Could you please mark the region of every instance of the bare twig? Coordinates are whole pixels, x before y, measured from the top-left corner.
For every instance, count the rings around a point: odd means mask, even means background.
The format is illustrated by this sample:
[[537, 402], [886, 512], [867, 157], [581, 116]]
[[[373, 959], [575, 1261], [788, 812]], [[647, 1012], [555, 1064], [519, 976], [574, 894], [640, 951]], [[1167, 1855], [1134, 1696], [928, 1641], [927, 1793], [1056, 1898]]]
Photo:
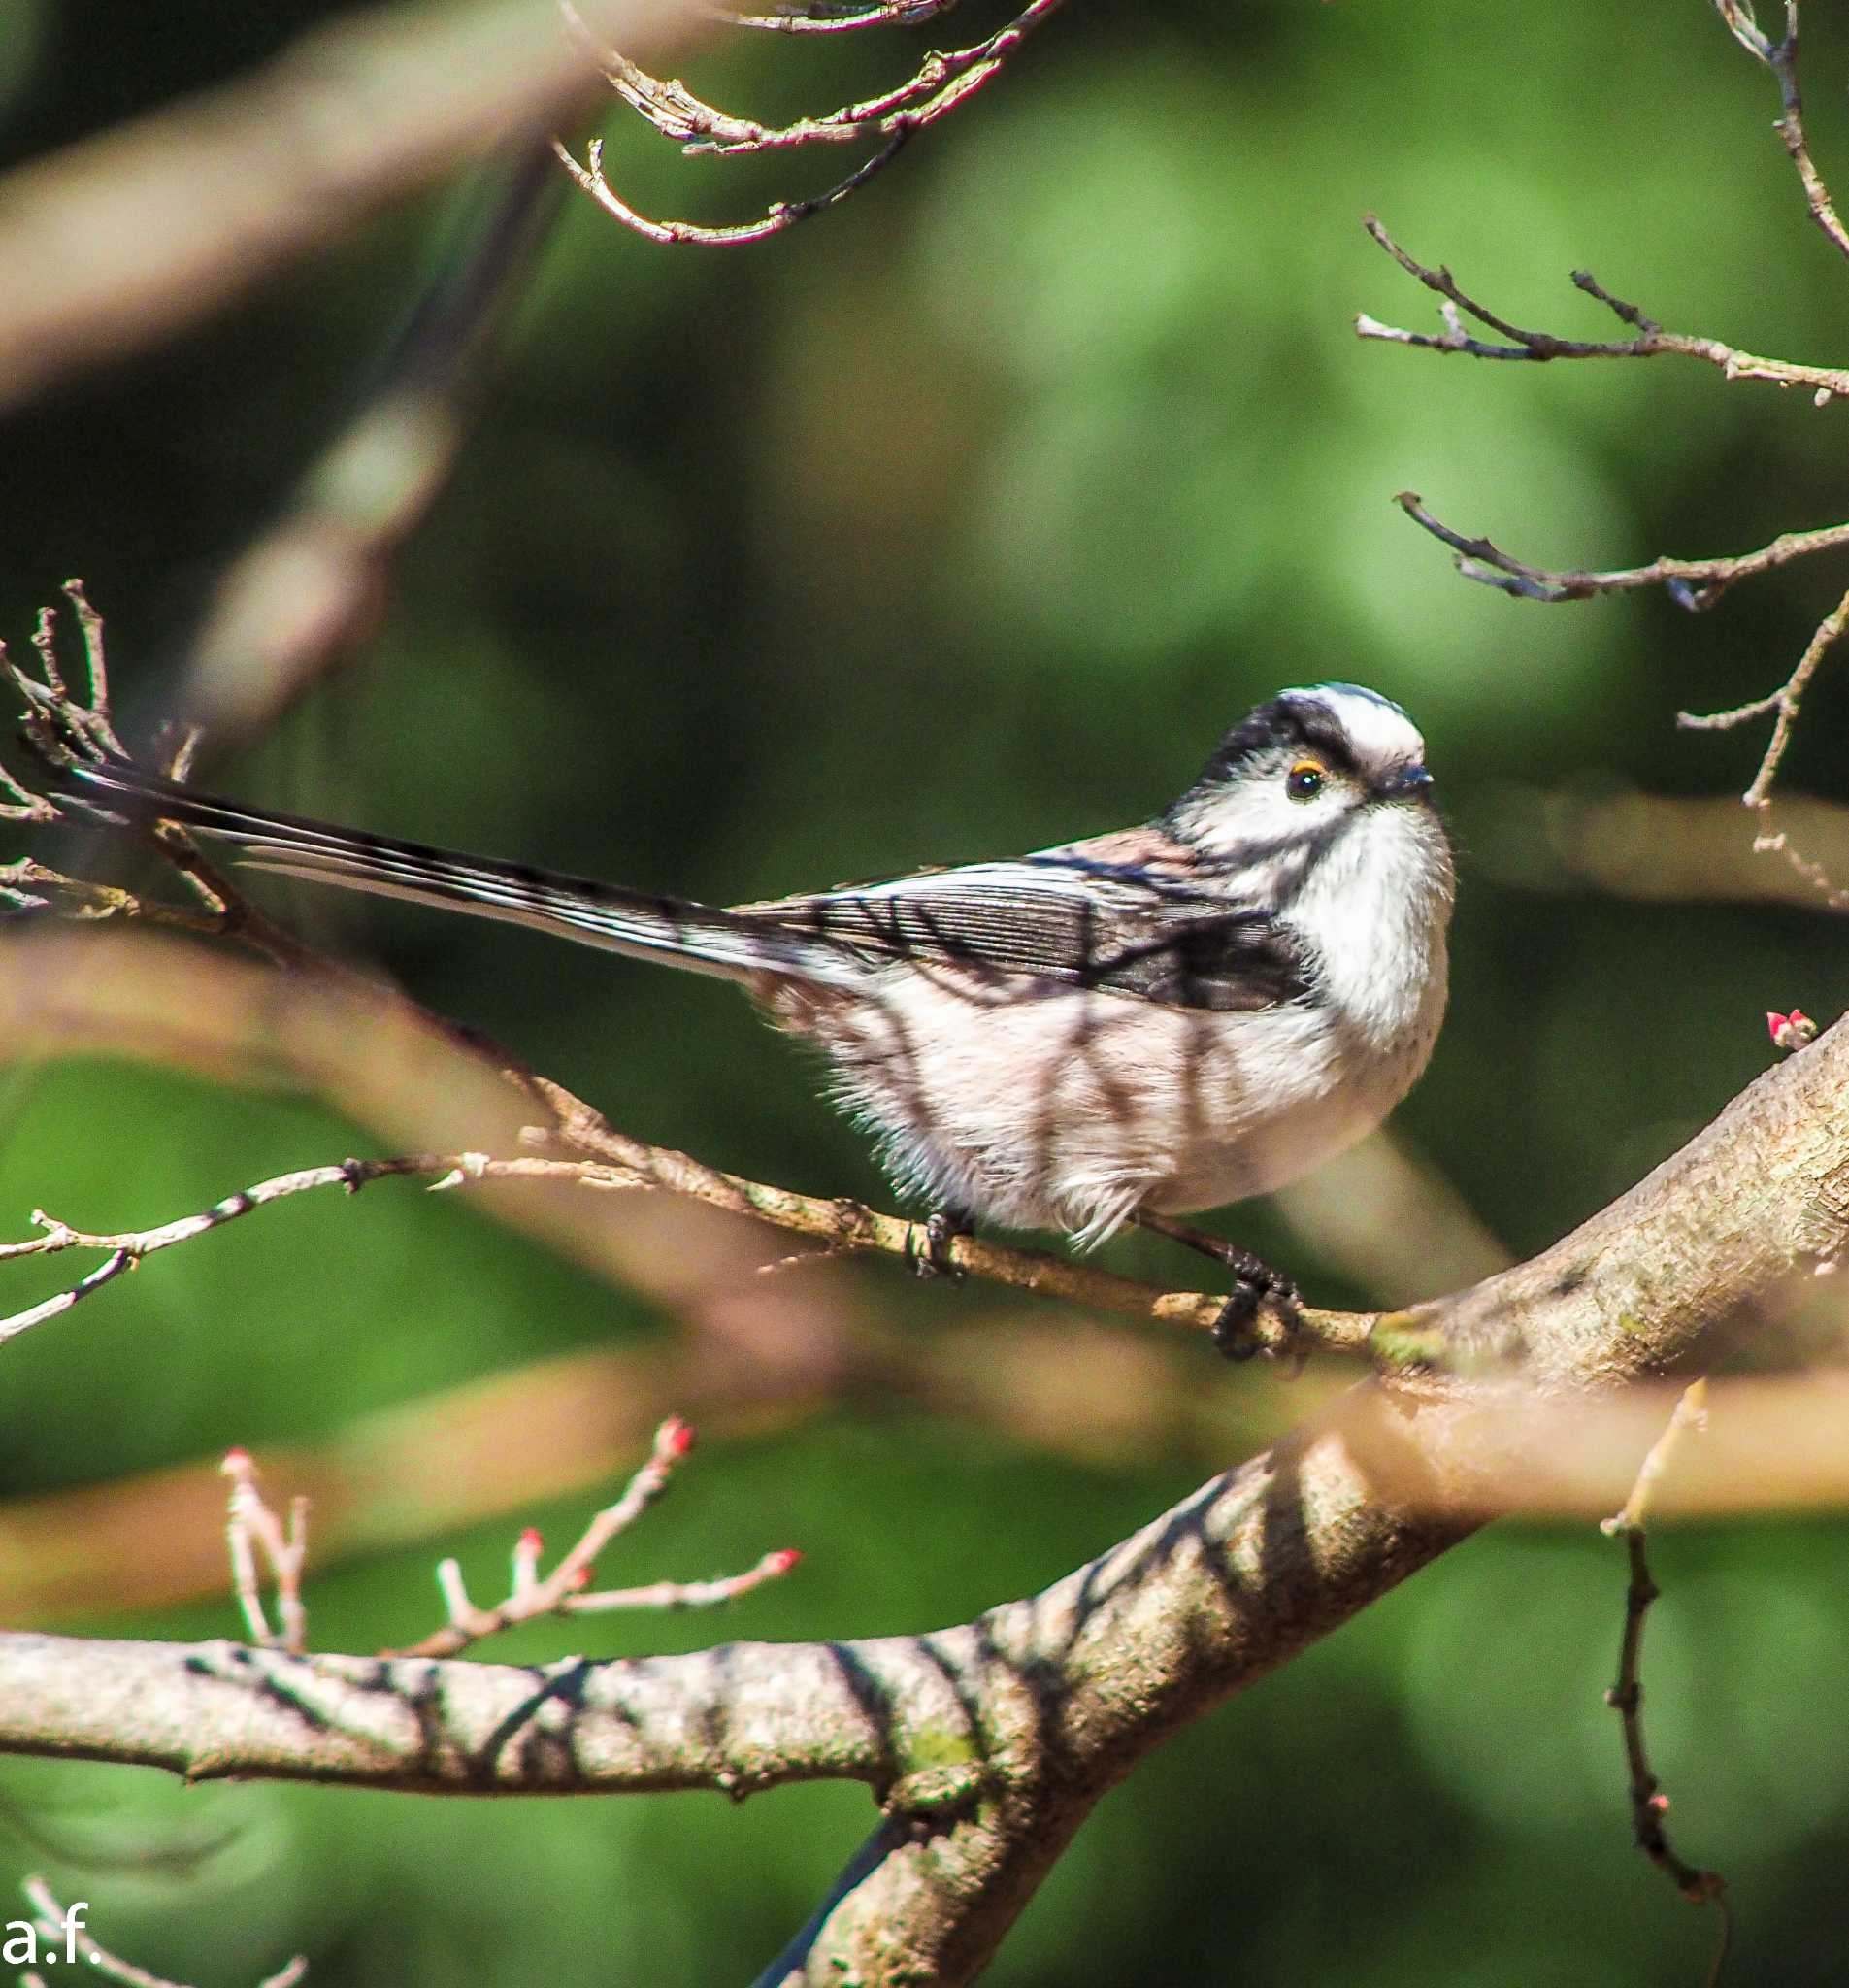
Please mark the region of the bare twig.
[[1786, 682], [1769, 695], [1711, 715], [1680, 712], [1677, 721], [1683, 728], [1708, 730], [1729, 729], [1775, 712], [1774, 729], [1755, 778], [1742, 798], [1746, 807], [1763, 810], [1767, 804], [1771, 784], [1788, 748], [1804, 691], [1831, 648], [1842, 638], [1849, 625], [1849, 592], [1845, 594], [1832, 613], [1821, 622]]
[[1750, 0], [1714, 0], [1717, 13], [1741, 46], [1774, 75], [1780, 90], [1782, 114], [1775, 126], [1797, 170], [1812, 218], [1838, 252], [1849, 258], [1849, 233], [1834, 209], [1827, 187], [1810, 155], [1802, 120], [1802, 101], [1798, 71], [1799, 34], [1799, 0], [1784, 0], [1784, 38], [1774, 43], [1758, 25]]
[[[1545, 569], [1515, 558], [1487, 538], [1465, 535], [1431, 514], [1417, 493], [1403, 490], [1393, 500], [1417, 524], [1459, 553], [1458, 570], [1465, 577], [1519, 597], [1550, 603], [1593, 598], [1603, 594], [1662, 587], [1677, 605], [1695, 613], [1710, 609], [1731, 586], [1806, 557], [1849, 547], [1849, 522], [1805, 532], [1786, 533], [1753, 552], [1696, 560], [1663, 557], [1642, 566], [1623, 569]], [[1734, 723], [1774, 708], [1779, 692], [1723, 720]]]
[[[1712, 338], [1665, 331], [1636, 306], [1612, 294], [1586, 270], [1572, 272], [1573, 284], [1634, 328], [1632, 338], [1606, 341], [1575, 340], [1515, 325], [1462, 289], [1447, 267], [1424, 265], [1403, 248], [1374, 215], [1364, 216], [1366, 231], [1402, 268], [1442, 299], [1443, 333], [1422, 333], [1383, 323], [1366, 313], [1356, 315], [1355, 329], [1362, 338], [1496, 361], [1535, 362], [1687, 356], [1717, 367], [1728, 381], [1748, 380], [1813, 389], [1820, 406], [1849, 392], [1849, 370], [1802, 364], [1752, 354]], [[1498, 335], [1495, 341], [1481, 339], [1464, 328], [1465, 315]]]
[[[96, 1976], [123, 1984], [123, 1988], [182, 1988], [179, 1985], [124, 1960], [100, 1945], [82, 1926], [86, 1905], [78, 1900], [68, 1908], [60, 1905], [43, 1876], [33, 1875], [23, 1880], [21, 1888], [31, 1908], [34, 1933], [45, 1944], [41, 1959], [58, 1966], [58, 1972], [81, 1957], [94, 1970]], [[307, 1957], [298, 1956], [257, 1984], [257, 1988], [293, 1988], [308, 1974]], [[45, 1988], [45, 1977], [31, 1971], [20, 1978]]]
[[842, 202], [863, 186], [897, 156], [910, 133], [896, 136], [862, 166], [819, 195], [796, 201], [774, 203], [763, 215], [752, 221], [713, 228], [683, 220], [655, 221], [630, 207], [611, 186], [602, 170], [603, 140], [591, 140], [582, 165], [562, 142], [553, 141], [557, 157], [581, 189], [622, 224], [663, 246], [742, 246], [767, 239]]
[[741, 28], [797, 34], [837, 34], [888, 25], [917, 26], [950, 12], [959, 0], [872, 0], [872, 4], [832, 7], [809, 0], [809, 4], [793, 4], [785, 11], [770, 16], [742, 14], [714, 6], [705, 11], [712, 17]]
[[1629, 1771], [1634, 1832], [1637, 1847], [1667, 1875], [1686, 1899], [1698, 1905], [1713, 1903], [1719, 1911], [1721, 1927], [1717, 1950], [1708, 1977], [1710, 1985], [1718, 1979], [1732, 1940], [1732, 1918], [1725, 1880], [1719, 1873], [1690, 1865], [1671, 1847], [1664, 1822], [1669, 1804], [1648, 1763], [1642, 1729], [1641, 1647], [1645, 1616], [1660, 1593], [1650, 1574], [1645, 1551], [1645, 1518], [1652, 1495], [1685, 1431], [1706, 1427], [1706, 1382], [1697, 1379], [1682, 1394], [1668, 1423], [1646, 1457], [1625, 1507], [1601, 1526], [1607, 1536], [1624, 1536], [1631, 1565], [1617, 1684], [1606, 1694], [1606, 1703], [1620, 1713]]
[[1752, 782], [1742, 797], [1745, 806], [1761, 814], [1763, 826], [1754, 843], [1754, 852], [1777, 854], [1834, 910], [1849, 909], [1849, 893], [1836, 884], [1823, 865], [1799, 850], [1786, 832], [1769, 827], [1770, 790], [1791, 742], [1803, 694], [1826, 656], [1849, 629], [1849, 593], [1845, 593], [1832, 613], [1821, 622], [1786, 682], [1769, 695], [1723, 712], [1707, 714], [1678, 712], [1677, 723], [1687, 729], [1713, 730], [1729, 729], [1775, 713], [1773, 729]]
[[[42, 1235], [0, 1246], [0, 1261], [78, 1250], [105, 1251], [105, 1262], [77, 1284], [27, 1309], [0, 1319], [0, 1343], [62, 1313], [149, 1255], [193, 1239], [285, 1198], [329, 1186], [352, 1192], [380, 1177], [434, 1175], [433, 1191], [508, 1179], [559, 1180], [592, 1189], [657, 1188], [818, 1239], [830, 1251], [878, 1253], [911, 1261], [922, 1245], [922, 1225], [847, 1200], [815, 1198], [723, 1173], [679, 1152], [627, 1138], [558, 1087], [537, 1080], [567, 1116], [570, 1140], [597, 1155], [578, 1160], [535, 1155], [499, 1159], [474, 1152], [352, 1159], [284, 1174], [234, 1193], [206, 1209], [152, 1228], [112, 1233], [88, 1233], [37, 1209], [30, 1218]], [[973, 1237], [958, 1237], [948, 1247], [953, 1268], [986, 1281], [1183, 1328], [1210, 1330], [1225, 1301], [1208, 1293], [1165, 1290], [1081, 1263]], [[1304, 1307], [1295, 1327], [1263, 1313], [1260, 1340], [1273, 1352], [1292, 1342], [1350, 1353], [1380, 1351], [1387, 1341], [1373, 1342], [1376, 1314], [1337, 1312]], [[1415, 1342], [1396, 1345], [1398, 1359], [1439, 1357], [1437, 1343]]]
[[437, 1174], [432, 1191], [495, 1178], [563, 1178], [598, 1188], [621, 1185], [607, 1165], [533, 1157], [493, 1160], [479, 1153], [345, 1160], [278, 1176], [227, 1196], [208, 1209], [149, 1229], [101, 1234], [83, 1231], [37, 1209], [29, 1219], [43, 1234], [25, 1241], [0, 1245], [0, 1261], [78, 1250], [105, 1251], [107, 1260], [74, 1286], [30, 1309], [0, 1319], [0, 1343], [58, 1315], [152, 1254], [201, 1236], [264, 1207], [304, 1192], [336, 1185], [353, 1194], [376, 1178]]
[[[690, 154], [753, 155], [828, 144], [874, 143], [879, 148], [853, 172], [816, 196], [773, 204], [764, 215], [746, 222], [717, 227], [645, 217], [615, 193], [604, 174], [602, 140], [592, 141], [581, 164], [568, 147], [555, 141], [557, 157], [584, 192], [626, 226], [662, 245], [738, 246], [763, 240], [842, 203], [890, 163], [912, 138], [954, 112], [997, 76], [1030, 34], [1063, 6], [1065, 0], [1031, 0], [1015, 17], [992, 35], [959, 50], [932, 51], [909, 78], [876, 96], [778, 127], [735, 115], [698, 98], [677, 80], [657, 78], [590, 34], [569, 0], [560, 0], [566, 18], [600, 62], [611, 88], [657, 131]], [[741, 24], [763, 28], [807, 20], [809, 32], [924, 20], [947, 11], [948, 0], [920, 7], [882, 6], [840, 15], [745, 17]]]
[[[248, 1451], [236, 1447], [224, 1457], [220, 1472], [231, 1480], [227, 1518], [227, 1541], [235, 1590], [255, 1644], [300, 1654], [308, 1648], [307, 1616], [301, 1594], [307, 1548], [307, 1497], [292, 1497], [286, 1523], [269, 1505], [258, 1488], [256, 1468]], [[278, 1629], [271, 1631], [263, 1605], [257, 1558], [259, 1551], [268, 1565], [277, 1589]]]
[[543, 1539], [532, 1527], [522, 1532], [512, 1554], [512, 1583], [508, 1598], [493, 1608], [482, 1609], [471, 1601], [457, 1560], [446, 1558], [437, 1569], [447, 1615], [446, 1625], [395, 1656], [446, 1658], [507, 1628], [549, 1614], [600, 1613], [625, 1609], [680, 1609], [717, 1606], [789, 1573], [803, 1558], [794, 1548], [767, 1552], [752, 1568], [740, 1574], [692, 1583], [663, 1581], [633, 1588], [586, 1592], [597, 1556], [662, 1496], [673, 1473], [693, 1446], [693, 1430], [677, 1415], [658, 1426], [649, 1460], [636, 1473], [619, 1500], [596, 1513], [582, 1535], [547, 1576], [539, 1574]]

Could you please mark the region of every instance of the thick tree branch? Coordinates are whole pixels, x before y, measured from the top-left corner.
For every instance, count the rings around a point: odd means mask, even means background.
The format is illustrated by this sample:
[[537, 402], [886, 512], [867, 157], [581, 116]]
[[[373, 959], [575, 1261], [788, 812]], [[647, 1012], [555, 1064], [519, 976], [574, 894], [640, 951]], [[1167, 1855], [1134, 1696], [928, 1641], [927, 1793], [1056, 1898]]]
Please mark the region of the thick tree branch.
[[323, 1656], [302, 1659], [239, 1648], [0, 1637], [0, 1750], [143, 1762], [199, 1777], [234, 1773], [481, 1793], [720, 1787], [739, 1796], [807, 1777], [860, 1778], [880, 1796], [885, 1814], [830, 1902], [767, 1980], [966, 1981], [979, 1966], [1100, 1795], [1175, 1729], [1277, 1666], [1466, 1535], [1498, 1496], [1526, 1405], [1570, 1402], [1711, 1357], [1741, 1313], [1849, 1248], [1849, 1031], [1838, 1027], [1758, 1080], [1679, 1154], [1544, 1255], [1408, 1314], [1408, 1323], [1473, 1348], [1521, 1353], [1522, 1372], [1473, 1383], [1454, 1375], [1364, 1383], [1337, 1408], [1041, 1594], [934, 1635], [820, 1645], [731, 1645], [682, 1657], [598, 1664], [573, 1659], [542, 1670]]

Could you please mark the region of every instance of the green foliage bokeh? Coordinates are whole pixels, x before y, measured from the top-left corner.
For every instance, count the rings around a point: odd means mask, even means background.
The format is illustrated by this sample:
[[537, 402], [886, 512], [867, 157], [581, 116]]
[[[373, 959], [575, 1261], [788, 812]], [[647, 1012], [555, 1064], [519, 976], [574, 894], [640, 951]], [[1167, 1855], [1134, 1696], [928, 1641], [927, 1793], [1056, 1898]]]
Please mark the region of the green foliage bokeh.
[[[1737, 792], [1759, 740], [1677, 734], [1672, 713], [1770, 689], [1842, 580], [1794, 569], [1696, 620], [1653, 595], [1547, 609], [1467, 584], [1387, 500], [1409, 486], [1462, 526], [1561, 566], [1733, 550], [1842, 515], [1831, 412], [1686, 364], [1491, 367], [1361, 343], [1353, 314], [1430, 325], [1429, 301], [1362, 236], [1364, 209], [1519, 321], [1603, 337], [1612, 327], [1567, 281], [1582, 265], [1663, 322], [1783, 355], [1832, 359], [1849, 278], [1806, 218], [1771, 122], [1775, 96], [1704, 6], [1074, 5], [1001, 82], [842, 212], [749, 253], [660, 252], [574, 202], [563, 212], [453, 481], [405, 557], [380, 638], [225, 780], [399, 832], [724, 899], [1043, 845], [1152, 812], [1247, 705], [1286, 683], [1354, 678], [1401, 698], [1422, 722], [1464, 852], [1452, 1021], [1400, 1124], [1513, 1250], [1541, 1246], [1667, 1153], [1764, 1063], [1766, 1008], [1833, 1013], [1849, 943], [1822, 917], [1529, 891], [1471, 858], [1476, 824], [1518, 783]], [[1591, 1527], [1505, 1529], [1469, 1544], [1154, 1761], [1105, 1805], [994, 1965], [996, 1982], [1680, 1983], [1697, 1977], [1711, 1932], [1632, 1851], [1610, 1681], [1624, 1572]], [[306, 1946], [315, 1983], [746, 1980], [789, 1937], [870, 1820], [861, 1791], [481, 1806], [251, 1787], [182, 1792], [148, 1773], [13, 1767], [7, 1798], [55, 1835], [148, 1868], [85, 1878], [105, 1937], [143, 1963], [218, 1988]], [[384, 1189], [348, 1210], [305, 1202], [165, 1258], [0, 1362], [0, 1491], [20, 1496], [249, 1444], [314, 1441], [355, 1415], [545, 1353], [659, 1330], [648, 1309], [472, 1213]], [[105, 610], [124, 706], [151, 714], [211, 581], [347, 413], [460, 218], [454, 189], [396, 215], [168, 348], [11, 416], [0, 443], [0, 630], [15, 642], [69, 572]], [[1188, 1488], [1185, 1460], [1081, 1467], [888, 1402], [713, 1452], [637, 1545], [647, 1574], [735, 1566], [787, 1538], [809, 1551], [804, 1574], [727, 1617], [626, 1624], [598, 1648], [683, 1648], [713, 1635], [814, 1637], [930, 1627], [1051, 1580]], [[1742, 1982], [1837, 1983], [1848, 1966], [1835, 1882], [1849, 1845], [1843, 1529], [1825, 1524], [1681, 1531], [1663, 1541], [1649, 1655], [1653, 1744], [1686, 1850], [1733, 1879]], [[441, 1008], [504, 1038], [642, 1135], [794, 1187], [877, 1195], [865, 1148], [813, 1099], [812, 1074], [723, 989], [457, 920], [303, 904]], [[162, 1218], [350, 1143], [318, 1109], [84, 1063], [12, 1084], [0, 1132], [0, 1214], [10, 1235], [35, 1205], [108, 1227]], [[0, 160], [23, 158], [253, 63], [329, 9], [17, 0], [0, 17]], [[866, 93], [914, 53], [897, 35], [814, 50], [779, 37], [709, 54], [732, 100], [787, 108]], [[316, 1628], [350, 1648], [403, 1637], [439, 1549], [491, 1574], [505, 1526], [319, 1579]], [[611, 172], [647, 207], [722, 218], [790, 187], [611, 126]], [[1808, 52], [1815, 149], [1849, 187], [1848, 33], [1818, 8]], [[1791, 784], [1845, 801], [1838, 687], [1824, 679], [1790, 765]], [[228, 1632], [217, 1603], [127, 1625], [143, 1635]], [[582, 1624], [509, 1645], [535, 1657], [582, 1641]]]

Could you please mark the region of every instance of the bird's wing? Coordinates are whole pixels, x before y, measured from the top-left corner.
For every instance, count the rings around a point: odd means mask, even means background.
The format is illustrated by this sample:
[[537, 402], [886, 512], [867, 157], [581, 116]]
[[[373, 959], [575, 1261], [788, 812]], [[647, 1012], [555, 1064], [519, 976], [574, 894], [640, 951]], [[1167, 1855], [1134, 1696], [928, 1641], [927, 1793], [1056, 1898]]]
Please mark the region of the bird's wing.
[[1165, 867], [1094, 855], [1095, 844], [1008, 862], [979, 864], [737, 909], [735, 915], [856, 951], [870, 959], [947, 967], [968, 977], [974, 991], [1018, 992], [1022, 977], [1050, 990], [1083, 987], [1187, 1009], [1248, 1012], [1291, 1000], [1306, 991], [1306, 964], [1298, 945], [1264, 909], [1194, 886]]
[[768, 973], [852, 992], [866, 992], [869, 965], [914, 963], [955, 970], [974, 995], [996, 1000], [1077, 986], [1189, 1009], [1249, 1011], [1293, 999], [1306, 989], [1304, 957], [1269, 914], [1225, 889], [1190, 888], [1172, 850], [1142, 848], [1139, 830], [1013, 861], [924, 873], [891, 881], [729, 910], [416, 844], [229, 802], [112, 760], [70, 768], [65, 791], [116, 818], [173, 821], [230, 844], [246, 865], [525, 925], [631, 955], [664, 957], [693, 969], [743, 980]]

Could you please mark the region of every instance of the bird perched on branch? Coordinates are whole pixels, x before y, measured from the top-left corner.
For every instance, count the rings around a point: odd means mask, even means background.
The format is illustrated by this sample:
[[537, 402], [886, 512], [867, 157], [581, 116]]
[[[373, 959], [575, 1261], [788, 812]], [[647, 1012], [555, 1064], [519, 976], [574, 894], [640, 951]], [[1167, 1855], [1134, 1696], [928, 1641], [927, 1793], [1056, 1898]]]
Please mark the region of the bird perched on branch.
[[1249, 1253], [1171, 1219], [1283, 1186], [1376, 1126], [1424, 1071], [1442, 1019], [1454, 872], [1419, 734], [1399, 705], [1353, 684], [1285, 690], [1229, 731], [1186, 793], [1153, 822], [1022, 856], [723, 909], [427, 846], [216, 799], [107, 755], [69, 765], [65, 792], [107, 820], [164, 820], [231, 844], [246, 865], [509, 921], [739, 981], [778, 1023], [827, 1054], [835, 1098], [871, 1130], [899, 1187], [931, 1199], [929, 1260], [947, 1267], [951, 1238], [978, 1221], [1064, 1230], [1088, 1246], [1132, 1219], [1206, 1250], [1237, 1273], [1220, 1339], [1238, 1350], [1260, 1302], [1295, 1307], [1295, 1286]]

